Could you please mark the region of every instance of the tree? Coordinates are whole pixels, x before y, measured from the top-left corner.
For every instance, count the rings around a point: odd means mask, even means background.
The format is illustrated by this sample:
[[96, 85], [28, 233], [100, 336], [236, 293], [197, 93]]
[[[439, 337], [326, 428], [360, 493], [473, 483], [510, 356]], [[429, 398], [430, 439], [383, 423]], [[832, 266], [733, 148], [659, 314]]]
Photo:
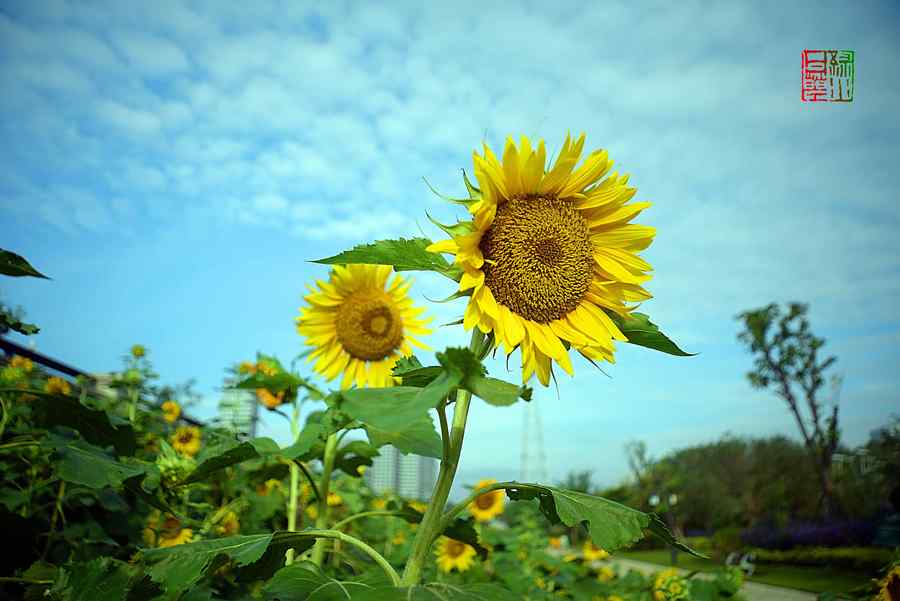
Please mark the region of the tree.
[[838, 408], [836, 401], [828, 414], [818, 394], [825, 381], [823, 374], [837, 359], [832, 356], [819, 363], [818, 352], [826, 341], [811, 334], [806, 314], [809, 305], [790, 302], [788, 314], [784, 316], [776, 304], [741, 313], [735, 318], [743, 322], [746, 329], [737, 335], [755, 356], [754, 371], [746, 373], [753, 388], [771, 389], [786, 402], [795, 419], [819, 480], [820, 492], [817, 504], [817, 513], [823, 511], [826, 516], [838, 514], [839, 508], [831, 476], [832, 459], [839, 441]]

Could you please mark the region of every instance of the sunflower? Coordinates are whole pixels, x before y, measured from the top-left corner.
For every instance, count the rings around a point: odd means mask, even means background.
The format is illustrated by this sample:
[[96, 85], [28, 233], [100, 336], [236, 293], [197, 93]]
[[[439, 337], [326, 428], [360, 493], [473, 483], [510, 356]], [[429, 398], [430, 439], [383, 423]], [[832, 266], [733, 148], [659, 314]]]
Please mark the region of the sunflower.
[[141, 345], [133, 345], [131, 348], [131, 353], [134, 358], [140, 358], [145, 356], [146, 352], [145, 348]]
[[49, 378], [45, 384], [45, 391], [52, 394], [69, 395], [71, 392], [71, 386], [67, 381], [59, 377], [54, 376]]
[[351, 264], [346, 266], [337, 266], [332, 270], [329, 282], [317, 281], [318, 290], [308, 286], [311, 293], [304, 297], [310, 306], [300, 308], [301, 315], [296, 319], [298, 333], [306, 337], [306, 344], [316, 347], [306, 361], [317, 360], [313, 369], [330, 381], [343, 372], [341, 388], [349, 388], [355, 382], [357, 386], [387, 387], [393, 384], [391, 370], [399, 357], [412, 355], [411, 345], [428, 350], [415, 336], [428, 334], [432, 331], [424, 327], [432, 320], [420, 318], [425, 309], [414, 307], [407, 293], [412, 284], [398, 275], [387, 285], [393, 267], [384, 265]]
[[269, 409], [275, 409], [284, 402], [285, 396], [285, 390], [275, 394], [264, 388], [256, 388], [255, 392], [259, 402]]
[[312, 520], [316, 520], [318, 517], [318, 509], [317, 505], [313, 504], [309, 504], [305, 509], [306, 515]]
[[659, 572], [654, 581], [654, 597], [655, 601], [686, 601], [689, 597], [688, 583], [683, 577], [679, 575], [677, 569], [672, 568]]
[[609, 553], [603, 549], [598, 547], [591, 541], [586, 541], [583, 546], [583, 556], [586, 561], [592, 561], [605, 559], [609, 557]]
[[893, 566], [893, 567], [879, 584], [880, 588], [875, 601], [900, 601], [900, 564]]
[[597, 576], [599, 582], [607, 582], [612, 580], [616, 577], [616, 573], [610, 566], [604, 566], [599, 569]]
[[[468, 506], [469, 511], [477, 522], [481, 522], [488, 521], [503, 512], [505, 494], [503, 490], [494, 490], [481, 495], [475, 498]], [[480, 489], [485, 488], [497, 482], [496, 480], [489, 479], [479, 481], [475, 488], [476, 491]]]
[[193, 536], [193, 531], [188, 528], [182, 528], [181, 522], [176, 518], [172, 516], [168, 516], [160, 523], [161, 517], [159, 512], [155, 512], [148, 517], [146, 528], [143, 531], [143, 539], [148, 546], [166, 548], [189, 542]]
[[174, 401], [170, 400], [163, 403], [161, 407], [164, 420], [169, 423], [173, 423], [177, 420], [181, 413], [180, 405]]
[[437, 556], [437, 563], [440, 570], [450, 573], [454, 568], [461, 572], [466, 571], [472, 567], [476, 553], [475, 549], [472, 546], [460, 541], [446, 537], [441, 537], [437, 543], [435, 551]]
[[174, 449], [181, 454], [193, 457], [199, 452], [201, 445], [201, 434], [200, 429], [194, 426], [180, 426], [171, 437], [171, 442]]
[[326, 498], [326, 502], [329, 507], [340, 506], [343, 502], [342, 497], [338, 494], [334, 492], [329, 492]]
[[409, 506], [417, 512], [423, 514], [426, 512], [428, 505], [419, 501], [412, 500], [408, 502]]
[[651, 203], [628, 203], [637, 190], [627, 186], [628, 176], [615, 174], [597, 184], [612, 166], [605, 151], [594, 151], [578, 169], [573, 170], [580, 157], [584, 141], [584, 133], [573, 144], [568, 134], [559, 156], [551, 170], [546, 173], [544, 141], [534, 151], [527, 137], [522, 135], [520, 148], [508, 137], [501, 164], [485, 143], [483, 157], [473, 152], [475, 174], [481, 187], [468, 207], [474, 219], [454, 227], [451, 239], [433, 243], [427, 250], [455, 255], [455, 264], [463, 269], [459, 290], [471, 295], [464, 317], [464, 328], [478, 327], [483, 333], [493, 332], [498, 345], [502, 344], [507, 355], [521, 347], [524, 383], [536, 372], [541, 383], [548, 386], [554, 361], [571, 376], [573, 370], [567, 350], [570, 345], [590, 360], [614, 361], [614, 340], [627, 340], [604, 310], [610, 310], [625, 318], [634, 308], [624, 303], [652, 298], [640, 285], [649, 279], [651, 266], [635, 254], [649, 246], [656, 232], [652, 227], [627, 223]]
[[240, 526], [237, 515], [233, 511], [228, 510], [219, 522], [216, 528], [216, 532], [221, 536], [231, 536], [236, 534], [239, 532]]
[[279, 491], [282, 487], [282, 482], [276, 479], [270, 479], [258, 485], [256, 489], [257, 493], [261, 496], [268, 496], [272, 491], [278, 489]]
[[562, 538], [560, 537], [550, 537], [549, 542], [550, 547], [554, 549], [560, 549], [562, 546]]
[[33, 367], [33, 362], [28, 358], [17, 355], [15, 355], [10, 360], [9, 364], [12, 368], [19, 369], [26, 373], [32, 371]]

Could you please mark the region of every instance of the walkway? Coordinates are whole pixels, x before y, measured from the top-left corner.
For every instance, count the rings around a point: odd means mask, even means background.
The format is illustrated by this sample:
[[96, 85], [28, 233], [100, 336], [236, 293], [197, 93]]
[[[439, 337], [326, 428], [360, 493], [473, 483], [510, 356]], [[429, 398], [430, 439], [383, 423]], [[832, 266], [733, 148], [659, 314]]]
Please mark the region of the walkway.
[[[808, 592], [745, 581], [741, 591], [742, 595], [749, 601], [816, 601], [816, 594]], [[647, 575], [667, 568], [655, 564], [625, 559], [612, 558], [612, 563], [619, 566], [626, 571], [632, 569]], [[689, 570], [679, 569], [679, 573], [686, 575]], [[695, 577], [706, 577], [706, 574], [701, 573]]]

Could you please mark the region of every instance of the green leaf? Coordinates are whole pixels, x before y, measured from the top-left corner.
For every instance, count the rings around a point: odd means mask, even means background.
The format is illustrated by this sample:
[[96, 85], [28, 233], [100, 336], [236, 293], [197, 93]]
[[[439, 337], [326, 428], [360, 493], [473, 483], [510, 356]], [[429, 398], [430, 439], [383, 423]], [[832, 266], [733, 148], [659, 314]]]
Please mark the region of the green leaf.
[[44, 275], [31, 266], [28, 261], [18, 254], [0, 248], [0, 274], [16, 277], [28, 276], [46, 279], [51, 279]]
[[658, 326], [652, 323], [647, 315], [642, 313], [631, 313], [629, 318], [624, 318], [612, 311], [605, 310], [607, 314], [627, 338], [629, 343], [642, 346], [677, 356], [692, 356], [697, 355], [683, 351], [670, 339], [659, 330]]
[[435, 354], [444, 369], [452, 373], [459, 373], [461, 386], [492, 405], [502, 406], [511, 405], [521, 398], [527, 401], [531, 399], [532, 390], [528, 387], [514, 385], [498, 379], [487, 377], [486, 370], [471, 350], [464, 348], [449, 348], [444, 352]]
[[383, 587], [352, 593], [351, 601], [396, 601], [400, 600], [413, 601], [508, 601], [514, 598], [509, 591], [496, 585], [483, 583], [463, 585], [457, 585], [446, 583], [432, 583], [427, 585], [405, 588]]
[[507, 489], [507, 496], [513, 500], [524, 500], [539, 499], [541, 511], [553, 523], [562, 523], [570, 527], [584, 522], [594, 545], [611, 553], [623, 547], [629, 546], [644, 537], [644, 530], [647, 529], [673, 547], [701, 558], [707, 558], [677, 540], [658, 516], [654, 514], [646, 514], [607, 499], [575, 491], [535, 484], [518, 484]]
[[327, 576], [316, 566], [310, 562], [298, 562], [279, 570], [264, 588], [263, 593], [266, 601], [293, 601], [301, 599], [308, 601], [341, 601], [354, 598], [354, 593], [375, 588], [370, 583], [345, 580], [341, 581]]
[[89, 442], [101, 447], [112, 445], [119, 455], [132, 455], [136, 447], [134, 431], [130, 425], [113, 425], [107, 413], [84, 405], [77, 398], [35, 390], [24, 391], [40, 397], [32, 403], [33, 418], [35, 425], [41, 428], [49, 428], [60, 426], [71, 428], [79, 432]]
[[335, 468], [339, 469], [353, 477], [361, 477], [357, 469], [361, 466], [370, 466], [374, 463], [372, 458], [379, 455], [379, 451], [369, 443], [359, 440], [350, 442], [339, 449], [336, 454], [334, 464]]
[[124, 601], [131, 586], [131, 582], [134, 575], [132, 567], [125, 563], [108, 557], [100, 557], [85, 563], [67, 565], [52, 589], [51, 597], [63, 601]]
[[158, 583], [167, 591], [166, 599], [176, 599], [181, 592], [190, 589], [206, 574], [231, 561], [238, 567], [253, 567], [255, 577], [267, 578], [283, 565], [285, 550], [293, 548], [302, 553], [312, 546], [314, 538], [301, 532], [288, 532], [280, 531], [274, 533], [234, 536], [179, 545], [173, 547], [142, 550], [141, 557], [149, 567], [147, 572], [153, 581]]
[[461, 270], [457, 267], [452, 266], [441, 254], [430, 252], [425, 249], [433, 242], [426, 238], [417, 238], [409, 239], [401, 238], [394, 240], [380, 240], [372, 244], [358, 245], [352, 249], [327, 258], [317, 260], [312, 262], [323, 264], [334, 264], [341, 265], [357, 263], [388, 265], [392, 265], [397, 272], [414, 270], [437, 272], [457, 282], [461, 277]]
[[435, 430], [433, 421], [428, 412], [441, 400], [441, 395], [449, 389], [447, 381], [437, 378], [425, 388], [403, 386], [369, 389], [354, 389], [343, 391], [336, 402], [340, 410], [351, 418], [362, 423], [368, 434], [370, 441], [376, 448], [390, 443], [403, 452], [441, 458], [442, 446], [440, 437]]
[[126, 464], [117, 461], [101, 449], [80, 440], [65, 441], [59, 437], [51, 437], [46, 445], [54, 448], [59, 458], [57, 465], [57, 475], [64, 480], [96, 489], [101, 489], [106, 487], [121, 488], [128, 479], [142, 477], [156, 468], [154, 464]]
[[407, 423], [403, 429], [394, 431], [380, 428], [372, 424], [366, 424], [365, 428], [372, 446], [379, 447], [390, 444], [403, 453], [419, 455], [441, 459], [443, 447], [440, 435], [436, 431], [432, 417], [426, 414], [414, 422]]
[[262, 437], [234, 445], [224, 445], [220, 448], [208, 452], [198, 466], [178, 484], [180, 486], [203, 480], [213, 473], [239, 463], [269, 455], [275, 455], [281, 450], [275, 441], [269, 438]]
[[4, 309], [0, 308], [0, 332], [7, 330], [11, 330], [24, 335], [33, 335], [39, 333], [40, 328], [33, 324], [26, 323], [19, 320], [16, 316]]

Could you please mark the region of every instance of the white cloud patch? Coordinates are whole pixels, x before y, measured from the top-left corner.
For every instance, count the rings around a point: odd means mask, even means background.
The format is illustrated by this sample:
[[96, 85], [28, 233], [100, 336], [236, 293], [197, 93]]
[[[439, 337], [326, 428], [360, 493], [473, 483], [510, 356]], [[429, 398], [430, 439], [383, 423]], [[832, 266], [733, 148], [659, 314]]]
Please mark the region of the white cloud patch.
[[127, 59], [131, 66], [150, 76], [159, 76], [173, 74], [187, 70], [189, 66], [189, 62], [183, 50], [171, 41], [158, 36], [130, 31], [126, 32], [116, 33], [113, 37], [115, 45]]

